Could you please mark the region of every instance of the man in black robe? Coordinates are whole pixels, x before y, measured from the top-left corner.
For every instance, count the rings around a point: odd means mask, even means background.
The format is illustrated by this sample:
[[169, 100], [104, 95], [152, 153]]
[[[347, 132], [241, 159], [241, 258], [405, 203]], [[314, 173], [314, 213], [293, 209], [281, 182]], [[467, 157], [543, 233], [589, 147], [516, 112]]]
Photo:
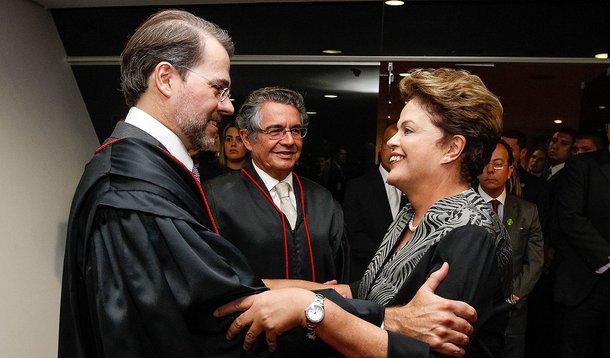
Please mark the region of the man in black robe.
[[[223, 318], [213, 316], [214, 309], [230, 300], [267, 291], [259, 300], [282, 299], [283, 290], [270, 291], [253, 275], [242, 254], [231, 244], [205, 226], [209, 210], [188, 153], [211, 148], [221, 116], [234, 112], [229, 97], [229, 57], [234, 47], [227, 34], [217, 26], [183, 11], [166, 10], [153, 15], [134, 33], [122, 55], [122, 85], [127, 104], [131, 107], [124, 123], [119, 123], [111, 137], [97, 152], [86, 168], [73, 200], [68, 227], [62, 289], [59, 335], [59, 357], [237, 357], [245, 354], [239, 340], [226, 340], [225, 336], [234, 316]], [[463, 345], [471, 327], [454, 313], [472, 320], [474, 314], [469, 306], [435, 297], [428, 288], [423, 302], [402, 308], [396, 316], [409, 321], [401, 328], [433, 333], [423, 339], [451, 351], [458, 348], [453, 343]], [[429, 350], [426, 344], [398, 334], [389, 334], [381, 339], [395, 351], [426, 355]], [[330, 292], [327, 298], [338, 301], [342, 307], [379, 325], [385, 316], [381, 308], [347, 301]], [[288, 356], [313, 349], [298, 329], [282, 337], [277, 348]], [[365, 322], [340, 309], [348, 323]], [[438, 317], [425, 316], [431, 310], [425, 305], [441, 307], [433, 312]], [[325, 319], [328, 324], [336, 323], [337, 315], [331, 314]], [[444, 326], [437, 334], [433, 328]], [[424, 313], [424, 319], [418, 318], [417, 313]], [[264, 356], [266, 351], [254, 351]]]
[[[236, 119], [244, 144], [251, 152], [251, 159], [241, 172], [226, 174], [205, 183], [204, 188], [213, 217], [221, 235], [235, 245], [245, 256], [256, 275], [266, 279], [297, 279], [324, 282], [331, 280], [345, 281], [341, 274], [348, 270], [341, 266], [346, 262], [343, 212], [328, 190], [315, 182], [294, 173], [293, 169], [300, 155], [306, 130], [306, 111], [302, 96], [293, 90], [277, 87], [266, 87], [252, 92], [241, 107]], [[289, 199], [295, 215], [285, 214], [276, 186], [281, 182], [287, 183], [289, 188]]]

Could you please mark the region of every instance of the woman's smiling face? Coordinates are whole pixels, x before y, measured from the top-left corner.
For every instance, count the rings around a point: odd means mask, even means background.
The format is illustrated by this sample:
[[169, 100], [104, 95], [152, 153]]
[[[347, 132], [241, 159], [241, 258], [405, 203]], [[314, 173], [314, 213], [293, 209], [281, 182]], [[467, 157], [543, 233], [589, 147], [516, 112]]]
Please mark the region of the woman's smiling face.
[[387, 143], [392, 149], [390, 163], [391, 170], [388, 176], [388, 183], [395, 186], [406, 193], [415, 184], [427, 181], [441, 174], [441, 166], [444, 153], [442, 146], [443, 131], [432, 123], [431, 114], [423, 108], [419, 99], [415, 98], [407, 103], [403, 109], [397, 124], [398, 132]]

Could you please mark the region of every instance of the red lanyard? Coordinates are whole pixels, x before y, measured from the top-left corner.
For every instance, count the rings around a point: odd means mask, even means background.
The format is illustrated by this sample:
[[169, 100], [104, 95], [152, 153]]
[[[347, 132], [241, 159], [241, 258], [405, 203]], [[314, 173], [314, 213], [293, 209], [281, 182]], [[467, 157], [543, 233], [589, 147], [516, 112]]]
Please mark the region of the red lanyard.
[[[286, 279], [289, 279], [289, 259], [288, 250], [287, 233], [285, 216], [281, 210], [277, 206], [269, 195], [249, 173], [244, 169], [241, 170], [256, 186], [272, 205], [279, 214], [281, 218], [284, 242], [285, 266]], [[310, 234], [306, 217], [303, 188], [299, 177], [293, 172], [293, 177], [295, 178], [300, 190], [300, 195], [303, 219], [307, 240], [310, 258], [310, 261], [312, 273], [312, 281], [316, 282], [315, 268], [313, 256], [313, 252], [311, 243]]]

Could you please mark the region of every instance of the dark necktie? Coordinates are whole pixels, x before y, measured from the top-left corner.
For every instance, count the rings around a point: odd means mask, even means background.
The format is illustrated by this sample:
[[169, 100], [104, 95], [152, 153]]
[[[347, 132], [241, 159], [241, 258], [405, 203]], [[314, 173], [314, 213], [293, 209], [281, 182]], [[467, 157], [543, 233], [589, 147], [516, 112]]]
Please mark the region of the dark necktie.
[[494, 200], [491, 200], [492, 208], [495, 213], [498, 214], [498, 208], [500, 204], [500, 201], [496, 199], [492, 199]]

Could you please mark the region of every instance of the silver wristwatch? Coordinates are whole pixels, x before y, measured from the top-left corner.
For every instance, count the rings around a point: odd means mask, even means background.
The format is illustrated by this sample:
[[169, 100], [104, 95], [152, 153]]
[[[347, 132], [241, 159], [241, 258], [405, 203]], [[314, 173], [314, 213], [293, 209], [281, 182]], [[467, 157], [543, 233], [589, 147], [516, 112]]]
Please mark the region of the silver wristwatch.
[[316, 337], [315, 330], [316, 326], [324, 319], [325, 312], [324, 307], [324, 296], [320, 294], [316, 294], [314, 300], [305, 310], [305, 315], [307, 320], [306, 331], [306, 337], [314, 341]]

